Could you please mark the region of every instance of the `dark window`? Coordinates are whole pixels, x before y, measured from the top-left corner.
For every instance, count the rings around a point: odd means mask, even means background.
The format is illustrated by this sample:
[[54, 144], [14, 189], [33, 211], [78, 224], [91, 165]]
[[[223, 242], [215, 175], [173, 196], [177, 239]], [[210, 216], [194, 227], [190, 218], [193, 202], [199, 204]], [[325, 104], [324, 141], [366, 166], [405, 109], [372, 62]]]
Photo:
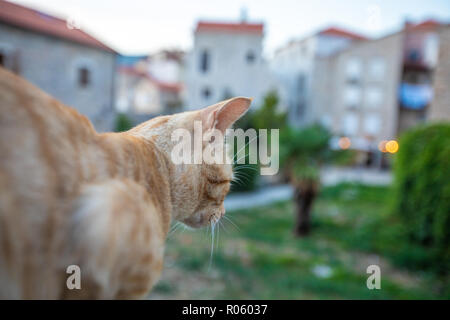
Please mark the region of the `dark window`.
[[298, 119], [301, 120], [304, 115], [305, 111], [305, 103], [302, 101], [300, 101], [297, 105], [297, 111], [296, 109]]
[[202, 95], [205, 100], [208, 100], [209, 99], [211, 95], [211, 91], [210, 88], [206, 87], [202, 89]]
[[16, 49], [15, 51], [10, 51], [6, 52], [4, 51], [0, 51], [0, 66], [4, 67], [17, 74], [19, 74], [20, 68], [20, 64], [19, 66], [20, 58], [19, 53]]
[[78, 82], [79, 86], [83, 88], [87, 87], [90, 83], [90, 72], [88, 68], [84, 67], [80, 68], [79, 67], [78, 76]]
[[357, 87], [360, 83], [360, 79], [356, 77], [352, 76], [353, 77], [347, 77], [346, 83], [347, 82], [348, 84], [357, 85]]
[[248, 64], [252, 64], [255, 60], [256, 59], [255, 55], [253, 51], [248, 51], [246, 56], [246, 60]]
[[300, 74], [298, 77], [297, 81], [298, 91], [302, 95], [305, 90], [305, 76], [304, 74]]
[[209, 65], [210, 61], [209, 52], [206, 50], [205, 50], [201, 53], [200, 60], [200, 70], [204, 73], [206, 73], [209, 69]]
[[417, 62], [421, 59], [421, 55], [419, 50], [415, 49], [410, 49], [408, 53], [408, 60], [410, 60], [412, 62]]

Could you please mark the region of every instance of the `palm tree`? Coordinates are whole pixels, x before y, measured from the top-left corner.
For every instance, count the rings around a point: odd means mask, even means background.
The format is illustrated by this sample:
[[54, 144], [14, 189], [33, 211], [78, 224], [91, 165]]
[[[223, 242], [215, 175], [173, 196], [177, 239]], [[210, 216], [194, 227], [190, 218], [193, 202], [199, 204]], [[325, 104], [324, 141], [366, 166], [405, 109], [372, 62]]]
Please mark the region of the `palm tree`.
[[320, 183], [320, 169], [323, 164], [335, 159], [342, 152], [333, 151], [329, 146], [331, 135], [329, 131], [320, 125], [313, 125], [305, 128], [296, 128], [288, 127], [280, 132], [280, 157], [283, 164], [285, 174], [294, 188], [294, 198], [297, 220], [295, 226], [294, 233], [298, 236], [306, 236], [310, 231], [310, 219], [311, 211], [314, 201], [318, 195]]

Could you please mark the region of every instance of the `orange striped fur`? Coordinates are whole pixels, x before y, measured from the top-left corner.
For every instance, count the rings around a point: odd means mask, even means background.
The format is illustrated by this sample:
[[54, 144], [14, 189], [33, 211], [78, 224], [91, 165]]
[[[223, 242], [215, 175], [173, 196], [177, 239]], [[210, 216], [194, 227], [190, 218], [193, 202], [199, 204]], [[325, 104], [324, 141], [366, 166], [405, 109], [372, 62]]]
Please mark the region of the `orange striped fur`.
[[[223, 200], [229, 190], [232, 173], [231, 165], [174, 165], [170, 158], [170, 152], [175, 143], [171, 141], [171, 132], [179, 127], [193, 131], [193, 122], [198, 119], [206, 126], [228, 127], [248, 109], [251, 100], [244, 98], [233, 98], [202, 110], [155, 118], [123, 133], [97, 133], [87, 118], [51, 97], [21, 78], [0, 67], [0, 298], [15, 299], [129, 299], [144, 297], [157, 280], [163, 267], [164, 242], [172, 219], [177, 220], [194, 227], [205, 225], [213, 219], [218, 220], [224, 213]], [[66, 268], [70, 265], [79, 265], [81, 270], [81, 290], [66, 288]]]

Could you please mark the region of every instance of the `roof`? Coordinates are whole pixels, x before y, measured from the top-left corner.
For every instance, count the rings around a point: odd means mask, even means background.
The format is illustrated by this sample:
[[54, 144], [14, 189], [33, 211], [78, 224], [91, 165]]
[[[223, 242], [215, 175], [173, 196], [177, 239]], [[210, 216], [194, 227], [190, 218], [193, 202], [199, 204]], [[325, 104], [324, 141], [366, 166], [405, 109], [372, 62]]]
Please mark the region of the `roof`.
[[359, 34], [348, 31], [340, 28], [334, 27], [330, 27], [328, 28], [323, 30], [318, 33], [320, 35], [327, 35], [344, 37], [356, 40], [367, 40], [368, 38]]
[[262, 23], [249, 23], [245, 22], [233, 23], [217, 22], [213, 22], [199, 21], [196, 28], [195, 32], [219, 32], [242, 33], [246, 33], [262, 35], [263, 34], [264, 24]]
[[140, 78], [144, 78], [148, 80], [157, 86], [160, 90], [164, 91], [173, 92], [178, 92], [182, 90], [182, 84], [180, 83], [171, 83], [165, 82], [158, 80], [151, 76], [147, 73], [136, 68], [128, 66], [121, 66], [117, 69], [119, 73], [133, 75]]
[[437, 28], [442, 25], [444, 25], [442, 23], [436, 20], [432, 19], [429, 19], [422, 22], [415, 24], [408, 22], [405, 23], [405, 29], [410, 30], [421, 30], [419, 31], [433, 30]]
[[2, 0], [0, 0], [0, 22], [6, 23], [15, 26], [37, 32], [61, 38], [79, 43], [84, 45], [101, 49], [110, 52], [115, 52], [115, 51], [95, 38], [80, 29], [73, 28], [69, 28], [67, 21], [63, 19], [55, 17], [40, 11]]

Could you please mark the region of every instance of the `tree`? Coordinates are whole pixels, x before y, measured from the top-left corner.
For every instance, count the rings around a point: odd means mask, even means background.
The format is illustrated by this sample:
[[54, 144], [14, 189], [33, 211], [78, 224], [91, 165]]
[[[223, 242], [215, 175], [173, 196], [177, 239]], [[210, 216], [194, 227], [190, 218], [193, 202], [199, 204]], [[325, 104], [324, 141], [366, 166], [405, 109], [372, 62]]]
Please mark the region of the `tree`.
[[404, 133], [399, 142], [400, 147], [394, 163], [394, 177], [393, 210], [400, 220], [410, 243], [418, 245], [428, 253], [410, 262], [435, 269], [439, 274], [446, 275], [450, 269], [450, 159], [450, 124], [444, 123], [417, 127]]
[[276, 91], [269, 91], [264, 98], [263, 105], [259, 109], [254, 111], [252, 115], [252, 124], [255, 129], [281, 129], [286, 126], [287, 121], [287, 114], [284, 112], [280, 112], [277, 110], [279, 101]]
[[132, 128], [133, 126], [133, 124], [126, 114], [121, 113], [120, 115], [119, 113], [116, 119], [116, 126], [115, 131], [117, 132], [121, 132], [126, 131]]
[[[276, 91], [269, 91], [264, 98], [263, 104], [260, 108], [253, 111], [250, 111], [237, 121], [234, 127], [243, 129], [244, 131], [251, 128], [256, 130], [257, 134], [259, 129], [268, 129], [268, 142], [270, 142], [270, 129], [280, 129], [286, 126], [286, 113], [280, 113], [277, 109], [279, 100]], [[246, 156], [244, 165], [238, 164], [234, 164], [234, 168], [236, 175], [242, 177], [242, 183], [234, 185], [233, 191], [250, 191], [256, 188], [258, 180], [260, 168], [258, 164], [248, 164], [248, 146], [245, 149]], [[235, 145], [234, 154], [236, 158], [237, 146]]]
[[311, 210], [318, 193], [320, 184], [320, 169], [323, 164], [346, 156], [349, 152], [331, 150], [329, 146], [331, 135], [327, 129], [319, 125], [310, 125], [312, 126], [296, 129], [298, 128], [287, 127], [280, 132], [280, 158], [281, 162], [290, 182], [294, 188], [294, 199], [297, 219], [294, 231], [297, 236], [305, 236], [309, 234], [310, 230], [310, 220]]

